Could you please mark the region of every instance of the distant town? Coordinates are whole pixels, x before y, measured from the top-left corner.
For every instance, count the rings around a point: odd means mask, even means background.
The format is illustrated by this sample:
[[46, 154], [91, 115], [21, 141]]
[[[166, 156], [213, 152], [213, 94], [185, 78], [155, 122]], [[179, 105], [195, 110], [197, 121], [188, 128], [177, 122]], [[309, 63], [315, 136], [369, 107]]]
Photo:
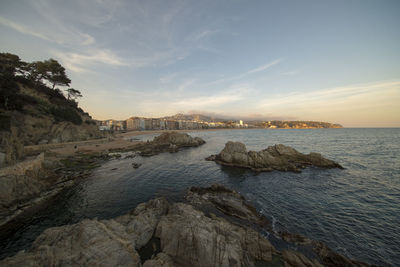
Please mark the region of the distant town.
[[156, 130], [195, 130], [200, 129], [229, 128], [257, 128], [280, 129], [301, 129], [324, 128], [342, 128], [342, 125], [324, 122], [306, 121], [283, 121], [279, 120], [267, 121], [251, 121], [245, 122], [242, 120], [227, 120], [217, 119], [199, 114], [193, 114], [187, 115], [181, 114], [177, 114], [169, 117], [157, 118], [131, 117], [125, 120], [115, 120], [111, 119], [107, 120], [97, 121], [100, 130], [105, 131], [133, 131]]

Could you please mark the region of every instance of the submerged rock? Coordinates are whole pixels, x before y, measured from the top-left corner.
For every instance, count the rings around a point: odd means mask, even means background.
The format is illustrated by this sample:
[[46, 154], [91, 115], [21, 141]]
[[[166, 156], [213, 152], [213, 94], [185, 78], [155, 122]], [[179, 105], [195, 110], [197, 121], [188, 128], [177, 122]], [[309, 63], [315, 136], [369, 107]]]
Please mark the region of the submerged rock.
[[[162, 197], [138, 205], [132, 212], [114, 219], [104, 220], [84, 220], [76, 224], [47, 229], [37, 238], [30, 249], [0, 261], [0, 266], [142, 266], [146, 267], [161, 266], [167, 267], [178, 266], [313, 266], [369, 266], [363, 263], [354, 261], [335, 253], [323, 244], [297, 235], [270, 233], [288, 244], [284, 249], [277, 249], [270, 240], [253, 225], [263, 226], [267, 220], [257, 213], [254, 207], [248, 204], [239, 193], [219, 185], [214, 185], [207, 188], [192, 187], [186, 192], [187, 203], [169, 203]], [[313, 253], [305, 254], [301, 252], [302, 247], [313, 249]], [[215, 215], [212, 211], [220, 211], [224, 216]], [[249, 225], [238, 220], [250, 221]]]
[[219, 154], [209, 156], [206, 160], [214, 161], [222, 165], [249, 168], [255, 171], [274, 171], [272, 170], [299, 172], [308, 166], [313, 166], [323, 168], [337, 168], [344, 169], [341, 165], [331, 160], [324, 158], [320, 153], [315, 153], [303, 154], [292, 148], [281, 144], [270, 146], [266, 149], [257, 152], [253, 151], [247, 151], [246, 147], [243, 143], [230, 141], [225, 144], [224, 149]]

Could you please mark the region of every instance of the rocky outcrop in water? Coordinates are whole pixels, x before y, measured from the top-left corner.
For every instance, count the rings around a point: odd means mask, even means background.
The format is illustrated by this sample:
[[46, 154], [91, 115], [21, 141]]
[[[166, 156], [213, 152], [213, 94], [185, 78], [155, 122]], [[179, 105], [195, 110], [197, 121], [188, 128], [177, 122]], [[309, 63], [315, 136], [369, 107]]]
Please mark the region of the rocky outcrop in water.
[[190, 147], [196, 147], [201, 145], [205, 143], [205, 141], [198, 137], [192, 137], [186, 133], [170, 132], [165, 132], [158, 136], [153, 139], [153, 141], [139, 144], [134, 148], [139, 151], [141, 156], [151, 156], [156, 155], [163, 152], [172, 152], [170, 153], [178, 152], [181, 148]]
[[224, 149], [219, 154], [210, 156], [206, 160], [214, 161], [222, 165], [248, 168], [257, 171], [274, 171], [272, 170], [299, 172], [308, 166], [313, 166], [323, 168], [337, 168], [344, 169], [341, 165], [331, 160], [324, 158], [318, 153], [303, 154], [292, 148], [281, 144], [272, 146], [258, 152], [252, 151], [247, 151], [246, 147], [243, 143], [230, 141], [225, 144]]
[[[262, 235], [256, 226], [262, 227], [268, 222], [236, 192], [217, 185], [207, 188], [190, 188], [186, 196], [188, 203], [169, 203], [163, 198], [158, 198], [139, 205], [130, 213], [110, 220], [84, 220], [76, 224], [47, 229], [37, 238], [30, 249], [19, 253], [0, 262], [0, 265], [9, 266], [141, 266], [149, 267], [156, 266], [303, 266], [366, 266], [369, 265], [348, 259], [333, 252], [324, 246], [307, 255], [301, 252], [302, 241], [307, 243], [304, 247], [314, 248], [312, 242], [322, 243], [301, 238], [297, 235], [277, 235], [286, 245], [283, 249], [275, 247], [272, 241]], [[236, 219], [249, 222], [248, 225]], [[270, 231], [270, 236], [276, 234]]]

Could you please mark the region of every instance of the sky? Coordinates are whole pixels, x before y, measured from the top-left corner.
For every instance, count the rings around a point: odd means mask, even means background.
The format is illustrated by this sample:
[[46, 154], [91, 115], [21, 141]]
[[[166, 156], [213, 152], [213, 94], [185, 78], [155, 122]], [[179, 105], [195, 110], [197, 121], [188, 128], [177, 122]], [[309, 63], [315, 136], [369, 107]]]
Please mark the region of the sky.
[[158, 117], [182, 113], [194, 113], [242, 119], [258, 119], [309, 120], [339, 123], [347, 127], [400, 127], [400, 0], [371, 0], [259, 1], [235, 0], [189, 1], [73, 0], [69, 1], [51, 0], [1, 0], [0, 5], [0, 51], [19, 55], [21, 59], [28, 62], [53, 58], [63, 65], [72, 81], [71, 86], [84, 94], [78, 104], [96, 119], [126, 119], [132, 116]]

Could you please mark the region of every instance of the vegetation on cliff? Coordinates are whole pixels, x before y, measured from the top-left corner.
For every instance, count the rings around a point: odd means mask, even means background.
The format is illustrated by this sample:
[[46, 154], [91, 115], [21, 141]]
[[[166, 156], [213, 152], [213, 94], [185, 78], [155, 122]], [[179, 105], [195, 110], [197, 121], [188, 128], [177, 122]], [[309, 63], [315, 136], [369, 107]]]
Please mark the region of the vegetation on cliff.
[[82, 140], [101, 137], [102, 135], [96, 126], [94, 120], [78, 106], [77, 98], [82, 97], [80, 91], [69, 87], [71, 81], [67, 75], [65, 69], [60, 63], [53, 59], [28, 63], [23, 61], [16, 55], [8, 53], [0, 53], [0, 135], [1, 139], [0, 148], [0, 166], [6, 163], [11, 163], [21, 158], [23, 154], [23, 146], [28, 145], [65, 142], [69, 141]]

